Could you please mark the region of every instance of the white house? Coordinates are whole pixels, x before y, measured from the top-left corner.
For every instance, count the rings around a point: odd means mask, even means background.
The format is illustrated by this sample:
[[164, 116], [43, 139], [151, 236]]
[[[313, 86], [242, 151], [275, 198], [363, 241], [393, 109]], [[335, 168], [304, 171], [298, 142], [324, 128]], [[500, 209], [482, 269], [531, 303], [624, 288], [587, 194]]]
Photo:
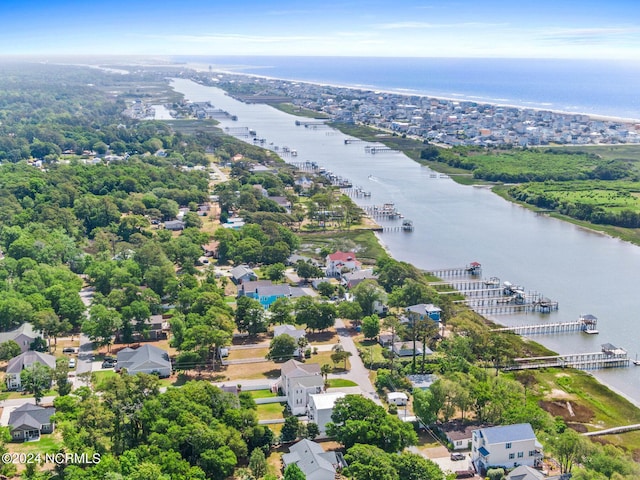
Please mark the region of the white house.
[[397, 406], [403, 406], [407, 405], [408, 401], [408, 397], [406, 393], [402, 392], [388, 392], [387, 397], [388, 403], [393, 404]]
[[285, 396], [287, 396], [287, 403], [293, 415], [300, 415], [306, 413], [310, 395], [324, 392], [324, 380], [321, 373], [320, 366], [318, 363], [305, 364], [292, 359], [284, 363], [281, 368], [281, 376], [279, 382]]
[[537, 466], [543, 458], [542, 446], [537, 440], [530, 423], [476, 429], [472, 433], [472, 461], [478, 472], [482, 474], [490, 467], [496, 467], [513, 468], [520, 465], [524, 465], [532, 467]]
[[34, 364], [39, 363], [54, 370], [56, 366], [56, 358], [55, 356], [35, 351], [27, 351], [11, 359], [8, 363], [6, 370], [5, 381], [9, 390], [19, 390], [21, 387], [20, 373], [26, 368], [31, 368]]
[[361, 269], [361, 262], [358, 261], [354, 252], [346, 252], [338, 251], [326, 256], [326, 275], [329, 277], [339, 277], [343, 270], [347, 270], [352, 271]]
[[309, 404], [307, 413], [309, 421], [317, 424], [319, 428], [320, 433], [325, 433], [327, 423], [331, 422], [331, 417], [335, 404], [337, 400], [344, 397], [347, 394], [343, 392], [334, 392], [330, 393], [325, 393], [309, 395]]

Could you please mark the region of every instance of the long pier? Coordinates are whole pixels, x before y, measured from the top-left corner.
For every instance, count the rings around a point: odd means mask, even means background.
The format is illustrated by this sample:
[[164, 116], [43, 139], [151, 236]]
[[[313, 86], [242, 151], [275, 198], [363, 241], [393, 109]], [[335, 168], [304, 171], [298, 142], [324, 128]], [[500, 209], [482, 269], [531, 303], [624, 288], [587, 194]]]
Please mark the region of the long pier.
[[365, 153], [376, 154], [376, 153], [393, 152], [399, 152], [399, 150], [384, 146], [370, 146], [368, 145], [364, 147]]
[[589, 370], [607, 368], [627, 367], [631, 364], [627, 353], [624, 349], [605, 344], [600, 352], [568, 354], [564, 355], [540, 357], [518, 358], [514, 359], [515, 364], [507, 366], [503, 370], [507, 371], [533, 369], [546, 368], [574, 368], [584, 370]]
[[459, 276], [463, 276], [470, 275], [474, 276], [481, 275], [482, 271], [480, 264], [476, 264], [475, 262], [470, 265], [463, 267], [458, 267], [441, 269], [433, 270], [422, 270], [422, 272], [427, 274], [441, 278], [447, 278]]
[[571, 322], [561, 322], [537, 324], [532, 324], [517, 326], [496, 328], [491, 330], [491, 332], [511, 332], [520, 335], [549, 334], [579, 332], [595, 332], [593, 323], [588, 323], [581, 319]]

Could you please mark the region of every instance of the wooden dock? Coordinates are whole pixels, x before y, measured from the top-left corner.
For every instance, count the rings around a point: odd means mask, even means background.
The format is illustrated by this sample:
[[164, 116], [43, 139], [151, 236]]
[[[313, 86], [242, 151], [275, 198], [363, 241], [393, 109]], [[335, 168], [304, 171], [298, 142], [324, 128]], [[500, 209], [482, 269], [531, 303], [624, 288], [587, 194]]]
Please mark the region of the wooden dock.
[[364, 147], [365, 153], [375, 154], [378, 153], [392, 152], [396, 153], [400, 151], [399, 150], [384, 146], [368, 146], [368, 145]]
[[511, 332], [520, 335], [549, 334], [580, 332], [584, 332], [591, 331], [595, 325], [588, 323], [579, 318], [577, 321], [569, 322], [561, 322], [523, 325], [519, 326], [495, 328], [490, 331], [493, 332]]
[[476, 262], [472, 262], [471, 264], [464, 267], [460, 267], [448, 268], [433, 270], [422, 270], [422, 272], [439, 278], [447, 278], [459, 276], [476, 276], [481, 275], [482, 271], [481, 265]]
[[504, 368], [505, 371], [546, 368], [574, 368], [582, 370], [590, 370], [606, 368], [611, 368], [628, 367], [630, 364], [630, 359], [627, 354], [626, 350], [614, 346], [610, 344], [603, 344], [601, 352], [582, 353], [570, 354], [555, 356], [520, 358], [513, 359], [515, 363]]

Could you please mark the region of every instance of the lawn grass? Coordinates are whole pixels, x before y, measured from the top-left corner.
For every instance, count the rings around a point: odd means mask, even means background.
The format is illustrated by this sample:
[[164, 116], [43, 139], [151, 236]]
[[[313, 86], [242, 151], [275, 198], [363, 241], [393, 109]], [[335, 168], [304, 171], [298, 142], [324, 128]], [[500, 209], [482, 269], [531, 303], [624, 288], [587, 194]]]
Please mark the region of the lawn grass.
[[358, 259], [367, 263], [374, 263], [379, 257], [387, 255], [373, 231], [368, 230], [353, 231], [333, 231], [310, 233], [300, 233], [301, 241], [301, 254], [313, 257], [318, 257], [315, 253], [317, 248], [327, 247], [332, 250], [341, 249], [339, 248], [355, 249], [357, 252]]
[[362, 340], [356, 342], [356, 346], [361, 353], [362, 351], [362, 356], [365, 366], [373, 364], [379, 364], [384, 363], [387, 361], [383, 354], [383, 348], [377, 341], [373, 340], [362, 339]]
[[95, 390], [102, 390], [105, 386], [105, 382], [110, 378], [114, 377], [118, 374], [113, 370], [105, 370], [101, 371], [97, 371], [92, 373], [92, 379]]
[[357, 383], [350, 380], [338, 378], [328, 379], [328, 387], [331, 388], [352, 387], [358, 386], [358, 384]]
[[265, 360], [265, 362], [244, 364], [226, 365], [220, 373], [226, 376], [227, 380], [233, 382], [244, 379], [246, 380], [261, 379], [275, 379], [280, 376], [281, 368], [281, 364]]
[[248, 392], [251, 396], [251, 397], [255, 399], [276, 397], [277, 395], [269, 390], [264, 389], [262, 390], [249, 390]]
[[271, 420], [280, 419], [284, 418], [285, 403], [270, 403], [268, 404], [263, 404], [257, 405], [257, 415], [259, 420]]

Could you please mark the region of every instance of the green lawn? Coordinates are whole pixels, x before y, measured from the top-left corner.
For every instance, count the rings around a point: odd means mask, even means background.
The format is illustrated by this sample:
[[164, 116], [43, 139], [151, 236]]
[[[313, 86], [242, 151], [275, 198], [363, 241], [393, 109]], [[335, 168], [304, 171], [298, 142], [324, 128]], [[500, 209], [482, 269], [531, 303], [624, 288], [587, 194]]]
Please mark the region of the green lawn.
[[257, 415], [259, 420], [271, 420], [284, 418], [285, 403], [271, 403], [269, 404], [265, 404], [257, 405]]
[[331, 388], [347, 387], [351, 387], [358, 386], [358, 384], [357, 383], [350, 380], [344, 379], [335, 378], [333, 379], [329, 379], [328, 382], [328, 386]]
[[265, 389], [263, 390], [254, 390], [248, 391], [252, 398], [256, 399], [263, 398], [269, 398], [276, 397], [277, 395], [269, 390]]

